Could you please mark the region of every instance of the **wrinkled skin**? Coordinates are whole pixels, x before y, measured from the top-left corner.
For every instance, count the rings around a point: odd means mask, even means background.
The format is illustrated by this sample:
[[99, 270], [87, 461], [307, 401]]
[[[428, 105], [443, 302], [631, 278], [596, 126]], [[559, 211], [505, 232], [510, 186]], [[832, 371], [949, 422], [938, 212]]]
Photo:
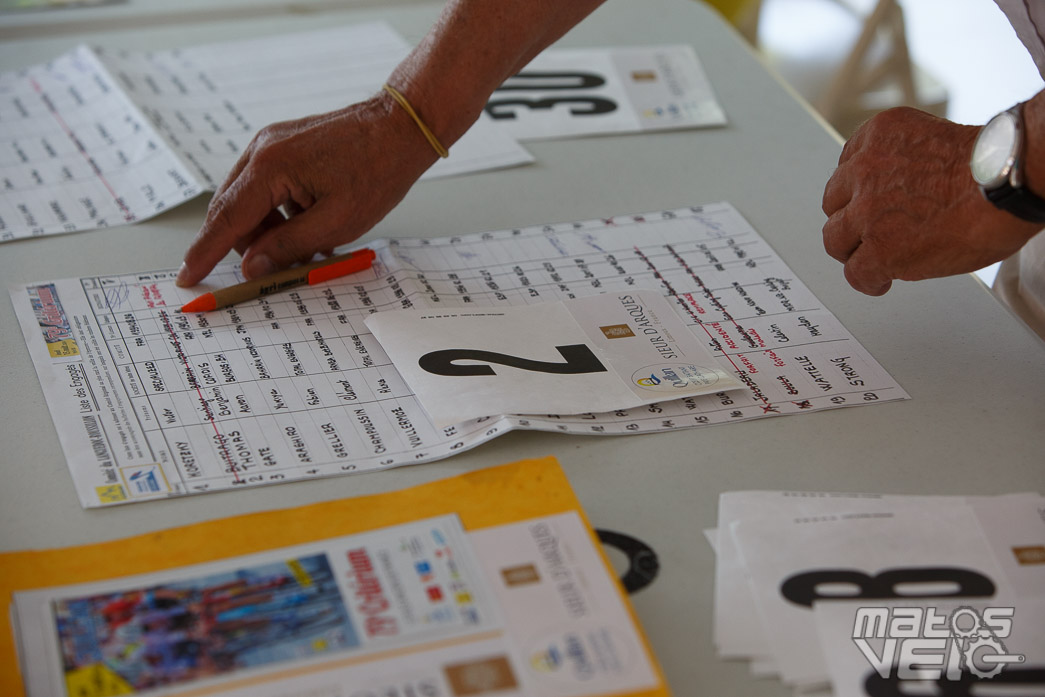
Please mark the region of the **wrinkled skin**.
[[[438, 156], [408, 113], [383, 90], [370, 99], [326, 114], [270, 125], [258, 133], [213, 197], [205, 222], [187, 252], [176, 283], [184, 288], [199, 283], [232, 248], [243, 256], [242, 271], [248, 279], [276, 271], [360, 238], [390, 212]], [[387, 83], [401, 92], [444, 147], [451, 147], [478, 118], [489, 96], [505, 79], [522, 69], [534, 56], [599, 6], [604, 0], [497, 0], [448, 0], [438, 20], [414, 50], [389, 76]]]
[[880, 113], [860, 127], [844, 147], [836, 170], [826, 185], [822, 208], [829, 218], [822, 229], [826, 253], [844, 264], [845, 277], [854, 289], [875, 297], [888, 292], [894, 279], [912, 281], [974, 271], [1012, 255], [1041, 228], [996, 208], [984, 199], [970, 174], [969, 161], [979, 127], [959, 125], [914, 109], [901, 107]]
[[[381, 220], [397, 204], [436, 157], [407, 115], [396, 113], [390, 99], [376, 98], [329, 114], [275, 124], [264, 128], [252, 141], [213, 198], [204, 225], [186, 255], [178, 285], [193, 286], [232, 248], [243, 255], [243, 273], [249, 279], [310, 259], [316, 253], [329, 253], [337, 246], [359, 237]], [[364, 168], [351, 163], [368, 162]], [[281, 206], [290, 218], [277, 211]]]

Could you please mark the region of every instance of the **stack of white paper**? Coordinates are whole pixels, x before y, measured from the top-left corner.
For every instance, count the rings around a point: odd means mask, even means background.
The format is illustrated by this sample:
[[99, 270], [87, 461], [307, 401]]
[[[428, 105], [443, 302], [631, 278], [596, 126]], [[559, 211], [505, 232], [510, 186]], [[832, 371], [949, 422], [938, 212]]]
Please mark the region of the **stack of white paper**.
[[748, 660], [754, 676], [779, 678], [800, 695], [986, 694], [1008, 689], [1007, 694], [1041, 694], [1045, 683], [1045, 497], [1032, 493], [973, 497], [868, 495], [757, 491], [724, 493], [720, 499], [717, 530], [707, 532], [717, 552], [713, 638], [721, 658]]
[[[104, 49], [82, 45], [46, 63], [0, 74], [0, 110], [4, 115], [0, 154], [0, 241], [105, 227], [144, 220], [218, 186], [263, 126], [341, 108], [374, 95], [411, 47], [388, 23], [374, 22], [153, 52]], [[529, 163], [534, 159], [515, 139], [537, 139], [725, 125], [727, 119], [691, 46], [667, 46], [548, 50], [496, 91], [479, 120], [452, 146], [450, 158], [434, 163], [423, 178], [456, 175]]]
[[[119, 225], [144, 220], [218, 186], [263, 125], [341, 108], [372, 96], [410, 49], [409, 43], [383, 21], [305, 32], [146, 53], [81, 46], [44, 64], [0, 73], [0, 109], [4, 109], [4, 127], [0, 137], [0, 176], [8, 183], [0, 194], [0, 241]], [[514, 139], [484, 116], [453, 148], [453, 156], [435, 163], [424, 177], [446, 176], [528, 163], [534, 159]]]

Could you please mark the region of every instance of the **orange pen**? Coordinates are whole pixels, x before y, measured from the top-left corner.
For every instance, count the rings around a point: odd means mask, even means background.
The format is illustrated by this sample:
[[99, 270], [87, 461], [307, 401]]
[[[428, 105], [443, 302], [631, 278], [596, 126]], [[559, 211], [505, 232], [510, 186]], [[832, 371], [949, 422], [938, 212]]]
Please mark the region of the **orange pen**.
[[304, 284], [313, 285], [362, 271], [371, 267], [376, 256], [374, 251], [368, 248], [359, 250], [277, 272], [266, 276], [203, 294], [182, 306], [179, 310], [184, 313], [211, 311]]

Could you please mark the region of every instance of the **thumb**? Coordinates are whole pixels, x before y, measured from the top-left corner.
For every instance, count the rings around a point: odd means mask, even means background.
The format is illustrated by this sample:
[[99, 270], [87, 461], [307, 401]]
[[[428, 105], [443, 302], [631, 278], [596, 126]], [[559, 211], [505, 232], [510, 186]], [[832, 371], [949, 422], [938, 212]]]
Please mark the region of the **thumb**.
[[310, 261], [316, 253], [336, 247], [335, 232], [339, 227], [337, 218], [321, 203], [274, 226], [253, 241], [245, 251], [242, 263], [243, 274], [248, 279], [254, 279], [294, 265]]

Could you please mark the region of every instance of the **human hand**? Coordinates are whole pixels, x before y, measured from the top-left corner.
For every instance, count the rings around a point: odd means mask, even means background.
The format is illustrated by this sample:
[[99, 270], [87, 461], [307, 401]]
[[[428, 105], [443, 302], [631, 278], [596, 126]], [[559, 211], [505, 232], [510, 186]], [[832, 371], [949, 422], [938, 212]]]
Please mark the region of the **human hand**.
[[[437, 158], [411, 119], [383, 92], [369, 100], [333, 112], [270, 125], [257, 134], [212, 199], [204, 224], [189, 249], [177, 279], [178, 286], [194, 286], [233, 248], [241, 254], [244, 277], [255, 278], [312, 258], [318, 252], [329, 253], [337, 246], [360, 237], [382, 219], [405, 195], [411, 186]], [[281, 205], [289, 217], [277, 210]]]
[[823, 209], [829, 218], [822, 229], [826, 253], [845, 264], [845, 279], [858, 291], [875, 296], [887, 293], [894, 279], [911, 281], [971, 272], [1012, 255], [1041, 228], [998, 209], [983, 198], [970, 173], [969, 160], [979, 127], [960, 125], [911, 108], [900, 107], [879, 114], [860, 127], [844, 147], [838, 167], [824, 188]]
[[[213, 198], [204, 224], [188, 251], [176, 281], [179, 286], [196, 285], [232, 248], [243, 254], [243, 274], [250, 279], [310, 258], [317, 252], [330, 252], [336, 246], [358, 238], [383, 219], [438, 156], [408, 112], [384, 90], [371, 99], [334, 112], [266, 127], [255, 137]], [[402, 90], [444, 147], [451, 147], [479, 117], [490, 93], [604, 1], [588, 0], [554, 3], [525, 0], [448, 0], [433, 27], [386, 80]]]

